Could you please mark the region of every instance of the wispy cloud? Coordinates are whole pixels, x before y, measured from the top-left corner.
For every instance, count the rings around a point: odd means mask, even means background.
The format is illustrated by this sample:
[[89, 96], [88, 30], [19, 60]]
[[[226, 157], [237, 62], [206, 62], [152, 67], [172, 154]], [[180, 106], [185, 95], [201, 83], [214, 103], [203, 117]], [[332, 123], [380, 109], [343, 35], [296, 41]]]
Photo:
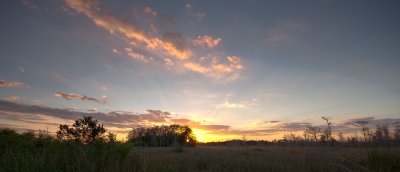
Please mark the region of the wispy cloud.
[[39, 8], [36, 4], [34, 0], [23, 0], [21, 1], [22, 5], [23, 5], [30, 9], [37, 10], [39, 10]]
[[12, 102], [18, 102], [22, 99], [20, 97], [16, 96], [7, 96], [0, 99]]
[[267, 41], [270, 43], [276, 44], [277, 43], [283, 43], [292, 41], [297, 38], [296, 33], [306, 30], [307, 26], [307, 24], [303, 22], [295, 21], [283, 21], [285, 22], [278, 23], [275, 27], [268, 31], [267, 36]]
[[[218, 104], [214, 107], [219, 108], [229, 109], [242, 108], [246, 108], [259, 105], [258, 104], [258, 100], [255, 98], [253, 98], [247, 101], [242, 101], [234, 103], [230, 101], [226, 100], [225, 101], [225, 102], [221, 104]], [[229, 94], [225, 97], [229, 98], [230, 96], [230, 94]]]
[[[143, 27], [117, 19], [101, 5], [99, 1], [67, 0], [67, 6], [77, 12], [85, 15], [90, 19], [98, 26], [108, 31], [112, 34], [117, 34], [125, 40], [131, 51], [121, 51], [115, 48], [111, 50], [116, 54], [121, 55], [121, 53], [128, 57], [144, 62], [148, 62], [152, 61], [164, 65], [167, 69], [171, 69], [179, 71], [189, 71], [201, 74], [211, 78], [227, 80], [234, 80], [240, 77], [239, 73], [242, 69], [242, 65], [238, 56], [229, 56], [224, 52], [216, 52], [210, 49], [221, 43], [221, 38], [213, 38], [208, 35], [201, 36], [195, 39], [182, 35], [178, 32], [173, 32], [159, 33], [159, 28], [154, 24], [150, 24], [149, 29], [153, 32], [144, 32]], [[142, 13], [150, 14], [155, 17], [158, 16], [156, 10], [146, 6]], [[202, 45], [208, 49], [195, 48]], [[204, 18], [204, 13], [199, 16]], [[217, 53], [221, 55], [216, 56]], [[152, 57], [157, 57], [156, 59]]]
[[73, 93], [65, 93], [58, 91], [54, 94], [54, 96], [63, 98], [67, 100], [78, 99], [85, 101], [93, 101], [98, 103], [105, 104], [109, 102], [109, 98], [108, 97], [104, 95], [99, 99], [94, 98], [79, 94]]
[[12, 87], [21, 88], [25, 87], [29, 88], [29, 85], [27, 85], [21, 82], [14, 82], [10, 81], [0, 80], [0, 87]]
[[222, 104], [219, 104], [215, 107], [218, 108], [229, 108], [227, 109], [236, 108], [242, 108], [247, 107], [243, 104], [237, 103], [232, 103], [228, 101], [226, 101]]

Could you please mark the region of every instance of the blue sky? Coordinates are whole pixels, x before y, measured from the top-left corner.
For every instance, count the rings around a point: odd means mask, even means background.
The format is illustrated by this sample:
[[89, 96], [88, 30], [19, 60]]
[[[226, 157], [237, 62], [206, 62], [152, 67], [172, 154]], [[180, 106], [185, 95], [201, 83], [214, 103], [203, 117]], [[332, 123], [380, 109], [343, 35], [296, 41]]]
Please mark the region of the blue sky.
[[[230, 126], [217, 131], [204, 129], [202, 135], [236, 131], [249, 131], [264, 127], [255, 125], [261, 122], [275, 120], [285, 123], [308, 122], [315, 124], [321, 123], [320, 116], [328, 116], [338, 123], [358, 118], [367, 118], [377, 120], [398, 119], [400, 114], [400, 36], [399, 3], [395, 1], [301, 1], [150, 1], [92, 1], [88, 2], [77, 0], [47, 1], [22, 0], [22, 1], [1, 1], [0, 54], [0, 77], [1, 83], [0, 96], [3, 101], [26, 105], [35, 105], [87, 113], [108, 113], [116, 111], [143, 114], [150, 109], [170, 112], [170, 119], [189, 119], [192, 125], [217, 126]], [[12, 113], [2, 110], [5, 125], [17, 124], [21, 128], [35, 128], [42, 127], [22, 119], [11, 118]], [[66, 118], [51, 118], [55, 123], [72, 122]], [[259, 138], [265, 136], [261, 134], [253, 136]], [[232, 138], [241, 134], [232, 134]]]

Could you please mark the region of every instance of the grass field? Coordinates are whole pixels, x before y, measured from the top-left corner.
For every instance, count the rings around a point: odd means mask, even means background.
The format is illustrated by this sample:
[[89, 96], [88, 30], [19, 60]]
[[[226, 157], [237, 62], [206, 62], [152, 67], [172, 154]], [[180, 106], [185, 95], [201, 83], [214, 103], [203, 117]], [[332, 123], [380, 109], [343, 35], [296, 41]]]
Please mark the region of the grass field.
[[387, 172], [394, 171], [400, 171], [400, 148], [343, 147], [316, 146], [312, 147], [268, 145], [258, 146], [214, 146], [200, 145], [196, 147], [134, 147], [132, 143], [96, 141], [90, 144], [83, 144], [71, 141], [62, 141], [46, 136], [36, 136], [31, 133], [19, 134], [11, 130], [0, 130], [0, 171], [10, 172], [15, 171], [97, 171], [163, 171], [167, 172], [204, 171], [226, 172], [239, 171], [293, 171], [297, 172], [306, 171], [381, 171]]
[[208, 146], [192, 147], [186, 147], [177, 151], [176, 148], [133, 148], [126, 144], [117, 144], [93, 145], [82, 147], [78, 146], [73, 143], [63, 144], [56, 144], [44, 149], [30, 150], [6, 151], [1, 158], [1, 163], [0, 171], [163, 171], [167, 172], [180, 171], [214, 171], [218, 172], [229, 171], [294, 171], [298, 172], [303, 171], [399, 171], [400, 158], [399, 149], [381, 150], [382, 149], [372, 151], [366, 148], [312, 148], [290, 147], [259, 146], [239, 147], [212, 147]]
[[[365, 148], [335, 148], [321, 147], [322, 148], [299, 147], [254, 146], [244, 147], [217, 147], [201, 146], [194, 148], [185, 148], [182, 153], [174, 153], [173, 149], [167, 148], [136, 148], [133, 152], [138, 158], [140, 166], [138, 171], [249, 171], [247, 172], [256, 171], [328, 171], [400, 171], [400, 166], [395, 164], [399, 162], [400, 149], [380, 150], [372, 150]], [[397, 156], [397, 160], [393, 157], [387, 156]], [[377, 158], [371, 159], [372, 155]]]

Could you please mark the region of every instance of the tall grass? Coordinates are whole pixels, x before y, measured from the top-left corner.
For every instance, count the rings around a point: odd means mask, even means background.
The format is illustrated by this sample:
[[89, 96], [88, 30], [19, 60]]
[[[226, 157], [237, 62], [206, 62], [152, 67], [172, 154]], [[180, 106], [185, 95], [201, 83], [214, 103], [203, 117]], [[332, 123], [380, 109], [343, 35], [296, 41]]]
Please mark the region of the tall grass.
[[10, 172], [17, 171], [94, 171], [106, 171], [175, 172], [197, 171], [216, 172], [242, 172], [271, 171], [275, 172], [292, 171], [298, 172], [307, 171], [333, 172], [338, 171], [400, 171], [400, 149], [396, 148], [388, 149], [375, 149], [348, 147], [294, 147], [272, 146], [210, 146], [188, 147], [134, 147], [129, 143], [112, 142], [110, 143], [99, 140], [87, 145], [73, 142], [61, 142], [45, 135], [39, 136], [32, 133], [18, 134], [13, 130], [0, 130], [0, 171]]
[[135, 157], [137, 157], [130, 153], [133, 146], [127, 143], [107, 143], [100, 141], [88, 145], [72, 142], [61, 142], [50, 137], [37, 137], [31, 133], [26, 133], [21, 135], [11, 130], [0, 130], [0, 171], [83, 171], [134, 171], [137, 165]]
[[386, 149], [372, 148], [368, 153], [368, 164], [373, 171], [385, 172], [388, 171], [400, 171], [400, 154], [397, 154], [393, 151], [387, 148]]

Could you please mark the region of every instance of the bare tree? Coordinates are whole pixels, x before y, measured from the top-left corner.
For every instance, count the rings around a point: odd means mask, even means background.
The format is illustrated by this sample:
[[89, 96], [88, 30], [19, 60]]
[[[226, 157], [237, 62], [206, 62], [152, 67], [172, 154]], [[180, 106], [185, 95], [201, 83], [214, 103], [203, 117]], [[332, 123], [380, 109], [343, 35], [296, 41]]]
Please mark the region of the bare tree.
[[374, 136], [374, 141], [377, 143], [382, 144], [384, 140], [384, 136], [383, 131], [380, 125], [376, 125], [376, 128]]
[[345, 140], [343, 134], [343, 132], [339, 132], [338, 135], [339, 140], [342, 144]]
[[314, 142], [317, 142], [318, 140], [318, 136], [320, 132], [321, 129], [319, 127], [315, 126], [307, 126], [306, 130], [306, 134], [307, 133], [313, 138]]
[[355, 122], [354, 126], [360, 127], [360, 130], [364, 138], [364, 142], [367, 142], [367, 137], [371, 136], [370, 135], [370, 130], [367, 125], [370, 122], [368, 121], [358, 121], [356, 122]]
[[396, 143], [400, 143], [400, 121], [396, 121], [398, 122], [395, 122], [392, 124], [394, 128], [393, 139], [394, 139]]
[[332, 140], [331, 131], [332, 133], [331, 128], [331, 124], [333, 123], [329, 122], [329, 118], [327, 117], [322, 117], [322, 118], [326, 123], [327, 126], [325, 130], [324, 131], [325, 138], [328, 142]]

